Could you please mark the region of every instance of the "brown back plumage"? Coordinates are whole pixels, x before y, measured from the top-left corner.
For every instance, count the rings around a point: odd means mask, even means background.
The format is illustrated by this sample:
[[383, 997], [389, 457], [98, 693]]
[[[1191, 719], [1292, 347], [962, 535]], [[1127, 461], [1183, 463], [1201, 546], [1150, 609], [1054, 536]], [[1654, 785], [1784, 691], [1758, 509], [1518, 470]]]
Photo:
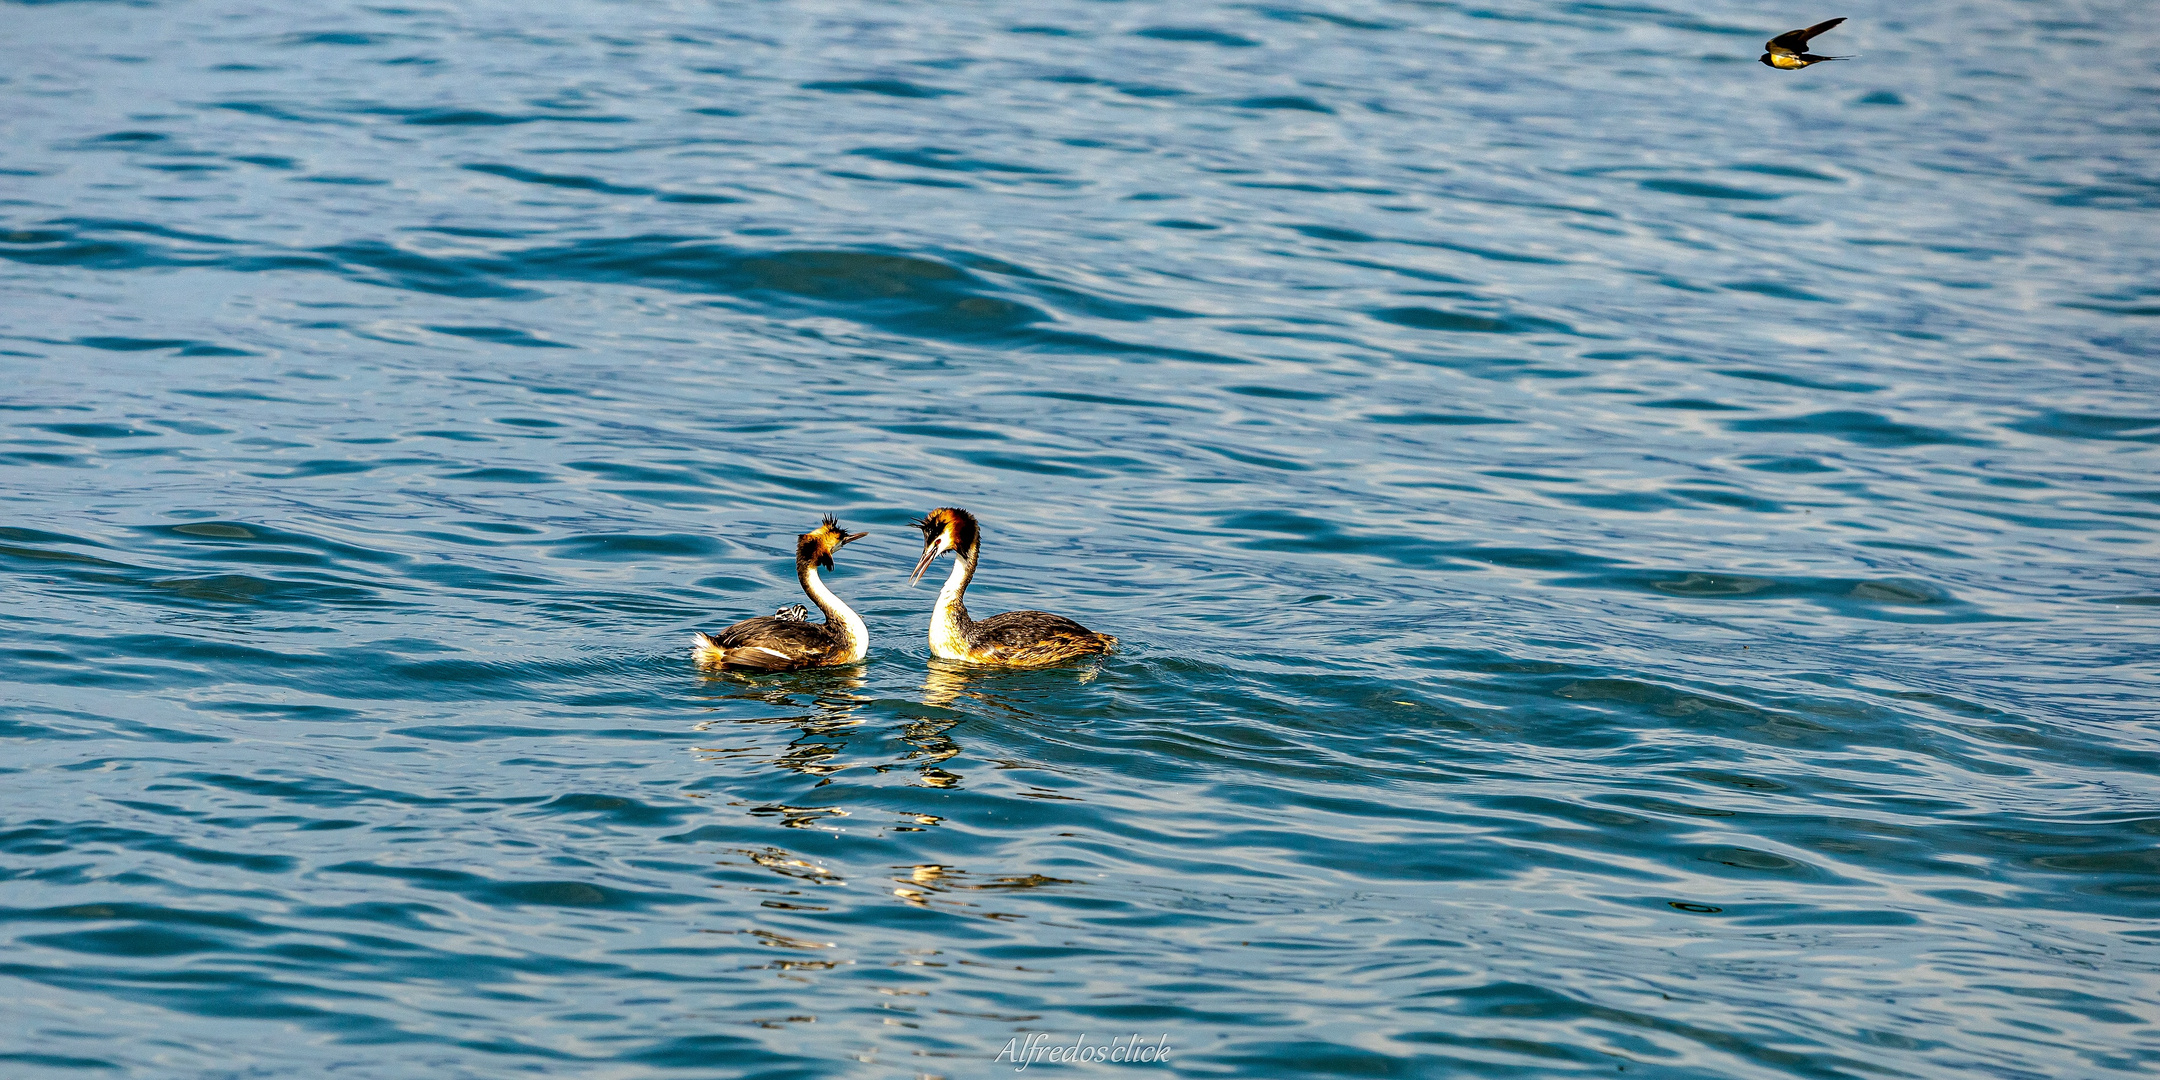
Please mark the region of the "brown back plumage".
[[971, 660], [1023, 667], [1051, 663], [1082, 656], [1106, 653], [1118, 643], [1116, 637], [1093, 632], [1071, 619], [1048, 612], [1025, 610], [998, 614], [971, 624], [969, 637]]
[[772, 670], [784, 670], [828, 664], [847, 650], [844, 635], [828, 624], [769, 616], [762, 616], [738, 622], [714, 634], [696, 633], [694, 637], [699, 659], [720, 666]]

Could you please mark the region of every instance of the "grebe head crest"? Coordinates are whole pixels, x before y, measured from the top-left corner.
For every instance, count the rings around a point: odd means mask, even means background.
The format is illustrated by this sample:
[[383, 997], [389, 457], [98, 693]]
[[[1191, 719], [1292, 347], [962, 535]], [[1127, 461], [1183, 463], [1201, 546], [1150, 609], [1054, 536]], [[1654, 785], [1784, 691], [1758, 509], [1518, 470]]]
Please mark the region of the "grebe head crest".
[[910, 579], [911, 586], [919, 580], [939, 555], [948, 552], [957, 552], [963, 555], [973, 549], [979, 538], [979, 526], [974, 516], [966, 510], [948, 507], [932, 509], [920, 520], [912, 523], [923, 531], [924, 539], [924, 551]]
[[807, 557], [813, 559], [819, 567], [828, 570], [833, 568], [832, 553], [847, 544], [865, 537], [867, 533], [848, 533], [833, 515], [827, 514], [819, 527], [798, 537], [798, 560]]

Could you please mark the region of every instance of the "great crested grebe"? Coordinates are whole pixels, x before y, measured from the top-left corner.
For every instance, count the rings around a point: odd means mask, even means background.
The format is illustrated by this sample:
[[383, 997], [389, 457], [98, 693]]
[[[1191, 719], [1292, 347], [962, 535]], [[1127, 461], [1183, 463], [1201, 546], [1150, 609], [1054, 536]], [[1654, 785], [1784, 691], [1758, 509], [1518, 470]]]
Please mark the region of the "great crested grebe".
[[968, 616], [963, 595], [976, 569], [980, 548], [980, 527], [973, 514], [958, 508], [936, 508], [915, 524], [924, 531], [925, 549], [909, 583], [916, 583], [940, 554], [955, 552], [957, 565], [938, 596], [929, 631], [932, 653], [939, 658], [983, 665], [1036, 666], [1108, 651], [1118, 643], [1116, 637], [1095, 633], [1068, 618], [1040, 611], [1013, 611], [978, 621]]
[[694, 633], [694, 656], [701, 665], [773, 671], [855, 663], [865, 656], [868, 636], [862, 619], [826, 587], [819, 577], [818, 567], [833, 568], [832, 554], [844, 545], [864, 537], [867, 533], [847, 533], [834, 516], [827, 515], [818, 528], [797, 538], [796, 571], [803, 590], [825, 615], [824, 623], [809, 622], [801, 605], [781, 608], [775, 615], [748, 618], [714, 634]]

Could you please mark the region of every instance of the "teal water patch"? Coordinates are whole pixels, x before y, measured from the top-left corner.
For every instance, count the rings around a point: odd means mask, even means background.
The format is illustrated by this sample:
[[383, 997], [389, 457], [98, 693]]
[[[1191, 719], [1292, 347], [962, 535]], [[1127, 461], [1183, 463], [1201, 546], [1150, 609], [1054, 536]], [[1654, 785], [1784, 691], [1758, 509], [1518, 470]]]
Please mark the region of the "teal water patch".
[[802, 83], [803, 88], [831, 93], [864, 93], [888, 97], [929, 99], [945, 96], [953, 91], [926, 86], [909, 81], [894, 79], [871, 79], [847, 81], [819, 81]]
[[2117, 416], [2086, 414], [2071, 412], [2051, 412], [2011, 425], [2013, 429], [2021, 432], [2055, 437], [2148, 443], [2160, 442], [2160, 417]]
[[1248, 48], [1257, 46], [1259, 42], [1239, 35], [1209, 28], [1183, 27], [1152, 27], [1133, 32], [1137, 36], [1172, 42], [1204, 43], [1233, 48]]
[[506, 165], [479, 164], [464, 166], [469, 170], [536, 185], [617, 195], [650, 195], [655, 193], [649, 188], [619, 186], [596, 178], [582, 176], [544, 173]]
[[1893, 447], [1939, 445], [1988, 446], [1986, 441], [1938, 428], [1895, 421], [1876, 413], [1854, 410], [1835, 410], [1788, 418], [1729, 421], [1726, 427], [1737, 432], [1765, 432], [1824, 435], [1843, 441], [1869, 447]]
[[1284, 110], [1309, 112], [1333, 116], [1335, 110], [1309, 97], [1298, 95], [1279, 95], [1248, 98], [1235, 102], [1236, 107], [1259, 110]]
[[1701, 198], [1732, 201], [1774, 201], [1785, 197], [1776, 193], [1760, 191], [1701, 181], [1662, 178], [1642, 181], [1640, 187], [1648, 191]]
[[1487, 333], [1508, 334], [1531, 333], [1573, 333], [1567, 325], [1557, 321], [1522, 315], [1494, 316], [1417, 306], [1386, 309], [1373, 313], [1375, 318], [1392, 324], [1418, 329], [1457, 333]]

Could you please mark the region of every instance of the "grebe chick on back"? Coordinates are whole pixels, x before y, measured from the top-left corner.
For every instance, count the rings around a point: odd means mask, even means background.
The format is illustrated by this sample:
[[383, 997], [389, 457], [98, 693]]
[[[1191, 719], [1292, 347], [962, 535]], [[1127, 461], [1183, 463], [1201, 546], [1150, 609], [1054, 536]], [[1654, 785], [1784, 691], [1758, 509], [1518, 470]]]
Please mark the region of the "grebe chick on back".
[[774, 615], [750, 618], [712, 634], [694, 633], [694, 656], [701, 665], [772, 671], [855, 663], [865, 656], [868, 638], [863, 620], [823, 584], [817, 568], [833, 568], [832, 554], [844, 545], [864, 537], [867, 533], [849, 533], [829, 514], [817, 529], [797, 537], [796, 571], [803, 590], [825, 615], [824, 623], [809, 622], [801, 605], [782, 609]]
[[915, 524], [924, 531], [925, 549], [909, 583], [916, 583], [940, 554], [951, 552], [956, 554], [956, 567], [938, 596], [928, 635], [933, 654], [942, 659], [997, 666], [1036, 666], [1107, 652], [1118, 643], [1115, 637], [1093, 632], [1066, 617], [1039, 611], [1013, 611], [976, 621], [969, 616], [964, 604], [964, 593], [976, 569], [980, 547], [980, 527], [974, 515], [958, 508], [936, 508]]

